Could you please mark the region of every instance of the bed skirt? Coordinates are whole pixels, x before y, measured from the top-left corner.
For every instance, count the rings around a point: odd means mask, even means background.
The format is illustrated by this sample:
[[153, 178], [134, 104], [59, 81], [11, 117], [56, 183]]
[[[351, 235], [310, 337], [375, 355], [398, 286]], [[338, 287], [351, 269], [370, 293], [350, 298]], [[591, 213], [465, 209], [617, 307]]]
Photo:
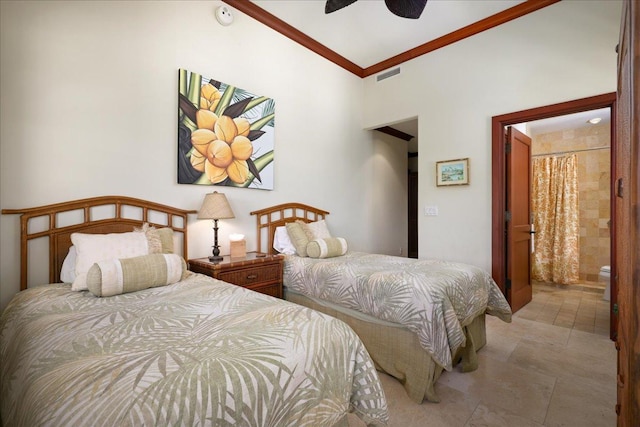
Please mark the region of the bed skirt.
[[[435, 384], [443, 370], [420, 345], [417, 335], [400, 325], [381, 321], [366, 315], [313, 299], [285, 288], [285, 300], [308, 307], [332, 316], [345, 322], [356, 332], [368, 351], [378, 370], [393, 376], [402, 383], [409, 397], [417, 403], [422, 403], [425, 398], [431, 402], [440, 402], [435, 390]], [[485, 314], [482, 314], [474, 319], [472, 323], [464, 327], [466, 346], [460, 348], [454, 356], [454, 363], [460, 364], [463, 372], [477, 370], [478, 364], [476, 352], [486, 344]]]

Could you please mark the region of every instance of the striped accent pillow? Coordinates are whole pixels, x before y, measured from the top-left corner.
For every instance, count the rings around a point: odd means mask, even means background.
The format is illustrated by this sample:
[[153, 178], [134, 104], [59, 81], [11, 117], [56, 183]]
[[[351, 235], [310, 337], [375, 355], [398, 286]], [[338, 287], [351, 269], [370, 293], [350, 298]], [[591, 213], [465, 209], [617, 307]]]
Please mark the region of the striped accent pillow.
[[87, 287], [95, 296], [104, 297], [142, 290], [153, 287], [164, 286], [178, 282], [184, 278], [187, 270], [185, 261], [181, 256], [174, 254], [151, 254], [130, 258], [105, 260], [94, 263], [87, 273]]
[[347, 251], [347, 243], [344, 238], [336, 237], [331, 237], [329, 238], [321, 238], [312, 240], [307, 244], [306, 251], [308, 256], [312, 258], [326, 258], [344, 255]]

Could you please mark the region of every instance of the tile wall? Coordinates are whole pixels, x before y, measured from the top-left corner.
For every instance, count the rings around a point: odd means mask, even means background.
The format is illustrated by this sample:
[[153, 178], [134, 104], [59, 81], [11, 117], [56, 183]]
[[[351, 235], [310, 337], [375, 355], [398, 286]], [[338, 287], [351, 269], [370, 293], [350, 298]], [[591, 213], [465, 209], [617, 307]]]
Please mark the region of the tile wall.
[[[600, 268], [610, 264], [610, 238], [607, 224], [610, 218], [610, 148], [576, 152], [578, 162], [580, 238], [580, 257], [579, 276], [581, 281], [588, 281], [597, 282]], [[532, 155], [605, 147], [610, 147], [610, 124], [606, 123], [536, 135], [532, 137]]]

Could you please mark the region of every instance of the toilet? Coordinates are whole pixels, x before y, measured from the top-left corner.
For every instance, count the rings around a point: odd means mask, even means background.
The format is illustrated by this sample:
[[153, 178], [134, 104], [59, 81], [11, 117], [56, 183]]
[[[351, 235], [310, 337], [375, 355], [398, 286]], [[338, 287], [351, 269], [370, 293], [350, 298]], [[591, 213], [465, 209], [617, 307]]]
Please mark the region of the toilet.
[[600, 270], [599, 277], [599, 281], [605, 283], [606, 285], [603, 297], [603, 299], [609, 301], [610, 299], [610, 266], [603, 266]]

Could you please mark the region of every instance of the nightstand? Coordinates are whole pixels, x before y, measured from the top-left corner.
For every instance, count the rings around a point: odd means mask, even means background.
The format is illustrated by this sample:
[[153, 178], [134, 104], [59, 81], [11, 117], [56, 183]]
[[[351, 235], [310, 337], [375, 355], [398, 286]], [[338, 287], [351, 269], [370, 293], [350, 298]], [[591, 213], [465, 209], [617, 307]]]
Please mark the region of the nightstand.
[[222, 261], [215, 263], [210, 261], [206, 258], [192, 259], [188, 261], [190, 271], [207, 275], [214, 278], [253, 290], [265, 294], [280, 298], [283, 296], [282, 288], [283, 280], [283, 257], [279, 255], [265, 255], [254, 252], [248, 252], [245, 257], [232, 258], [229, 256], [224, 256]]

